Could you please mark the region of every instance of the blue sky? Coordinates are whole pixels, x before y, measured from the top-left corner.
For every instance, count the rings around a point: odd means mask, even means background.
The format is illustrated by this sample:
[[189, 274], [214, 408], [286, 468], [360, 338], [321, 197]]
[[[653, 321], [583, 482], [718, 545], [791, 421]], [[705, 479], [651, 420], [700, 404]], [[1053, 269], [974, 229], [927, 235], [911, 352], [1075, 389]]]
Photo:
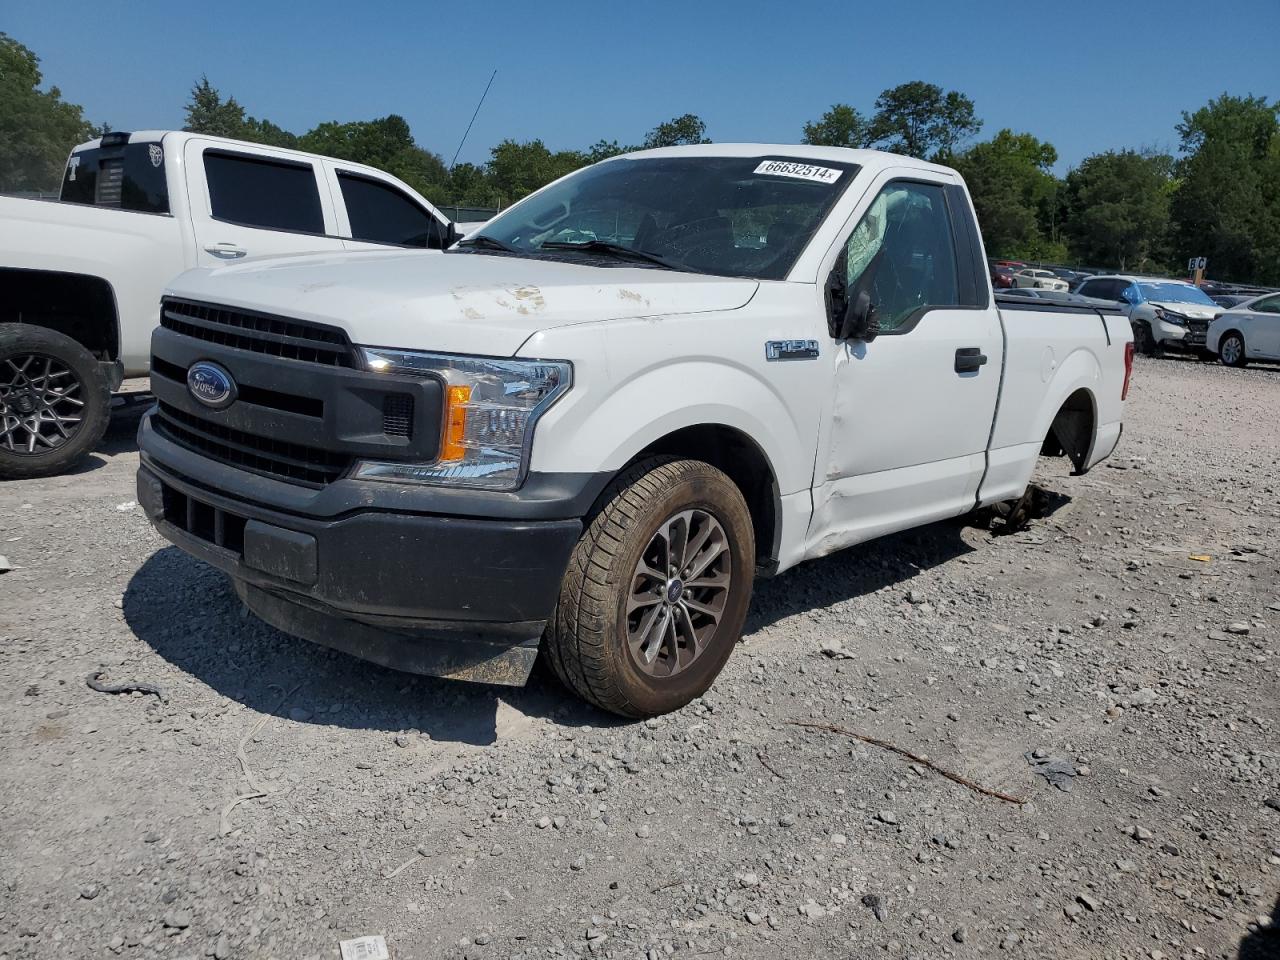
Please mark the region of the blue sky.
[[689, 111], [702, 116], [713, 140], [798, 142], [803, 124], [840, 100], [869, 113], [881, 89], [917, 78], [966, 92], [975, 102], [985, 138], [1005, 126], [1035, 134], [1058, 147], [1061, 171], [1094, 152], [1131, 145], [1175, 149], [1180, 114], [1223, 92], [1280, 96], [1280, 64], [1273, 47], [1280, 30], [1280, 0], [1057, 2], [770, 2], [523, 2], [274, 2], [165, 3], [139, 0], [117, 3], [7, 0], [0, 28], [37, 52], [47, 81], [84, 106], [90, 119], [120, 129], [180, 127], [189, 87], [202, 72], [225, 94], [234, 94], [251, 113], [300, 133], [320, 122], [403, 114], [421, 144], [450, 159], [492, 70], [499, 74], [459, 159], [483, 163], [491, 145], [504, 138], [542, 138], [552, 149], [584, 147], [602, 138], [637, 143], [658, 122]]

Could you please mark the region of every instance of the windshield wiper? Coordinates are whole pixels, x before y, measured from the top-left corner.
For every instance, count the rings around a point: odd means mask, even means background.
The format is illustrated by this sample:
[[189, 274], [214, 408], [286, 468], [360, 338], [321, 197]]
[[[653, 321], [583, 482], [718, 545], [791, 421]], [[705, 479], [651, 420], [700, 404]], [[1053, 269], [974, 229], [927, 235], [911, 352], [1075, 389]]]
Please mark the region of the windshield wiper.
[[538, 249], [547, 250], [579, 250], [594, 253], [610, 254], [615, 256], [654, 264], [670, 270], [697, 273], [704, 272], [656, 254], [630, 247], [624, 244], [605, 240], [595, 239], [581, 242], [563, 241], [544, 241]]
[[466, 246], [484, 247], [511, 253], [516, 253], [520, 252], [513, 247], [493, 237], [482, 234], [478, 234], [461, 239], [456, 245], [461, 247]]

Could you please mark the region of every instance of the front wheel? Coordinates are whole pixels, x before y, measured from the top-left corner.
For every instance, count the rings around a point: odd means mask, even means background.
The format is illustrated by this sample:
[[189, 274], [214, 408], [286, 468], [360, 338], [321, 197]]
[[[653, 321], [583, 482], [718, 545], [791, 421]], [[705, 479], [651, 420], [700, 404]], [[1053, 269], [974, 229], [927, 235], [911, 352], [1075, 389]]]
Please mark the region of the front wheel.
[[0, 324], [0, 479], [19, 479], [52, 476], [66, 471], [99, 443], [107, 428], [110, 412], [110, 391], [97, 362], [81, 344], [56, 331], [24, 324]]
[[648, 460], [628, 468], [610, 486], [572, 555], [555, 614], [544, 639], [545, 653], [560, 681], [582, 698], [607, 711], [635, 719], [674, 711], [706, 692], [722, 669], [740, 636], [750, 600], [756, 558], [751, 515], [739, 489], [725, 474], [705, 462], [689, 460]]
[[1243, 338], [1237, 333], [1232, 332], [1223, 337], [1219, 345], [1219, 358], [1224, 365], [1235, 367], [1245, 367], [1247, 359]]
[[1134, 342], [1135, 350], [1140, 354], [1146, 356], [1155, 356], [1157, 352], [1157, 344], [1150, 326], [1145, 322], [1138, 322], [1134, 327]]

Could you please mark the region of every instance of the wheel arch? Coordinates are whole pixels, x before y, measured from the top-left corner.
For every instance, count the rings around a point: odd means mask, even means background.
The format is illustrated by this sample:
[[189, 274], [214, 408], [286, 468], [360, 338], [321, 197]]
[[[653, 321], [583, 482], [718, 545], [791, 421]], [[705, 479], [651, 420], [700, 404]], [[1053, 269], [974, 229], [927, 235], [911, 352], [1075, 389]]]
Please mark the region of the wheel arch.
[[1097, 402], [1093, 390], [1081, 385], [1075, 389], [1062, 401], [1047, 428], [1041, 450], [1041, 456], [1064, 456], [1071, 461], [1076, 474], [1087, 472], [1097, 435], [1098, 417]]
[[648, 443], [634, 454], [615, 474], [621, 473], [637, 461], [667, 456], [706, 462], [725, 473], [734, 483], [742, 494], [751, 516], [756, 543], [756, 562], [762, 572], [770, 572], [778, 557], [781, 535], [781, 503], [777, 475], [766, 453], [752, 437], [738, 428], [722, 423], [698, 423], [675, 429]]
[[51, 329], [76, 341], [99, 361], [119, 361], [121, 353], [119, 312], [114, 288], [108, 280], [98, 275], [37, 269], [0, 267], [0, 323], [19, 323]]

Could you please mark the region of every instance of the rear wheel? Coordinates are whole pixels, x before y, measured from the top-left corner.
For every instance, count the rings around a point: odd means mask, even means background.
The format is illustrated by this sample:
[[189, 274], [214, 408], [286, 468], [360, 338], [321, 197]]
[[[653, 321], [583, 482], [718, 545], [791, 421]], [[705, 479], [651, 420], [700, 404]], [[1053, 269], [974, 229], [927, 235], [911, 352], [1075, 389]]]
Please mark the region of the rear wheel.
[[602, 709], [628, 717], [648, 717], [677, 710], [705, 692], [722, 669], [741, 634], [751, 594], [755, 552], [752, 520], [739, 489], [725, 474], [705, 462], [649, 460], [629, 468], [613, 482], [573, 554], [555, 614], [544, 641], [546, 654], [559, 679], [578, 695]]
[[0, 324], [0, 479], [20, 479], [57, 475], [67, 470], [97, 445], [105, 432], [109, 420], [110, 392], [96, 360], [79, 343], [55, 331], [23, 324]]
[[1234, 367], [1244, 367], [1247, 362], [1244, 340], [1240, 334], [1233, 332], [1223, 337], [1219, 345], [1219, 358], [1223, 364]]

